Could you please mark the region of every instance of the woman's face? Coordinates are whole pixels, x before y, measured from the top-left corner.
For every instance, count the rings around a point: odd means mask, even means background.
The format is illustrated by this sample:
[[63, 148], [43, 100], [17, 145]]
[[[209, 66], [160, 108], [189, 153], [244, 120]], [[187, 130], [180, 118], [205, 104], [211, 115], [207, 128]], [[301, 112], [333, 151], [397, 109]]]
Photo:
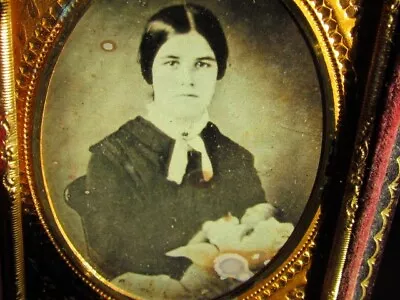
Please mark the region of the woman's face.
[[209, 105], [214, 95], [217, 78], [218, 68], [214, 52], [210, 47], [207, 41], [201, 35], [196, 32], [176, 35], [168, 39], [160, 48], [154, 60], [152, 69], [154, 98], [155, 102], [171, 117], [184, 119], [195, 120], [203, 114]]

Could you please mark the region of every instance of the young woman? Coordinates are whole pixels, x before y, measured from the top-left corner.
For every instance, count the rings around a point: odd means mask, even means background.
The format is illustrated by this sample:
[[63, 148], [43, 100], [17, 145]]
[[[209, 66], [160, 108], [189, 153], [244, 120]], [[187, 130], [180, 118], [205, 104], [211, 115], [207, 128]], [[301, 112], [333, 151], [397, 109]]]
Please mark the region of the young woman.
[[66, 202], [81, 215], [87, 240], [91, 262], [109, 278], [128, 272], [149, 275], [165, 274], [179, 280], [191, 262], [188, 258], [167, 256], [167, 252], [185, 245], [199, 232], [206, 221], [233, 216], [242, 216], [248, 208], [266, 201], [250, 152], [223, 135], [209, 119], [208, 108], [213, 98], [217, 82], [223, 78], [226, 70], [228, 53], [227, 41], [218, 19], [208, 10], [200, 6], [187, 4], [168, 7], [155, 14], [148, 22], [139, 49], [141, 69], [145, 81], [153, 87], [154, 101], [148, 106], [148, 114], [129, 121], [112, 134], [90, 148], [92, 154], [86, 175], [72, 182], [66, 189]]

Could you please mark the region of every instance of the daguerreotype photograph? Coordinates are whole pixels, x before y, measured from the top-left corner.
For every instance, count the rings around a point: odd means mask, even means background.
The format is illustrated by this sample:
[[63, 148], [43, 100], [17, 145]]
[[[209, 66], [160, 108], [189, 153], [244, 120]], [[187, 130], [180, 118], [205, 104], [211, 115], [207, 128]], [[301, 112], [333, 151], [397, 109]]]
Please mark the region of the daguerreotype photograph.
[[325, 67], [314, 50], [315, 41], [303, 22], [296, 19], [291, 6], [278, 0], [202, 1], [134, 0], [122, 1], [98, 0], [90, 3], [75, 22], [64, 39], [60, 39], [48, 65], [37, 97], [38, 109], [34, 117], [33, 151], [36, 188], [44, 208], [44, 217], [60, 248], [70, 249], [70, 260], [84, 265], [88, 272], [106, 285], [124, 295], [136, 299], [214, 299], [232, 292], [272, 266], [274, 261], [288, 255], [297, 243], [307, 227], [317, 209], [308, 209], [312, 201], [318, 201], [324, 174], [327, 139], [334, 126], [333, 101], [324, 86]]

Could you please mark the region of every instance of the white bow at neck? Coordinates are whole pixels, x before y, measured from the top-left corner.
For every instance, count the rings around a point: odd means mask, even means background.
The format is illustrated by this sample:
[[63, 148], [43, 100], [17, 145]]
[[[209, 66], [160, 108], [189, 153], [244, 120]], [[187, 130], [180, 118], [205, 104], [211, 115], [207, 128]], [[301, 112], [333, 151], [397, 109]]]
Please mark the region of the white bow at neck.
[[184, 122], [175, 120], [167, 116], [163, 113], [162, 109], [157, 106], [155, 102], [153, 102], [147, 106], [148, 112], [147, 116], [145, 118], [152, 123], [167, 135], [176, 141], [170, 158], [167, 179], [181, 185], [187, 167], [188, 161], [188, 151], [193, 150], [197, 151], [201, 153], [201, 163], [203, 178], [205, 181], [209, 181], [213, 176], [213, 168], [203, 140], [200, 135], [201, 132], [206, 126], [209, 121], [209, 116], [206, 109], [198, 121], [192, 122]]

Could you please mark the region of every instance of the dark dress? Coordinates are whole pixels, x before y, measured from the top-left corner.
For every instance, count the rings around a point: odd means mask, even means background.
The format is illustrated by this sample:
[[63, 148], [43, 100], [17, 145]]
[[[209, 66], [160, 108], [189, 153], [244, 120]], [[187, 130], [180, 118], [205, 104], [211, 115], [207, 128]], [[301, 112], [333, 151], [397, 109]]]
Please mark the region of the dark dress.
[[201, 175], [201, 154], [194, 151], [188, 153], [189, 161], [182, 183], [179, 185], [166, 179], [170, 153], [175, 142], [142, 116], [128, 122], [115, 132], [90, 148], [92, 154], [86, 175], [75, 180], [66, 189], [66, 201], [81, 216], [88, 245], [91, 263], [110, 278], [129, 272], [149, 275], [166, 274], [178, 280], [191, 262], [185, 258], [176, 258], [165, 256], [166, 252], [185, 245], [200, 230], [203, 223], [208, 220], [215, 220], [230, 214], [240, 218], [248, 207], [265, 202], [265, 196], [258, 176], [254, 167], [253, 157], [249, 152], [220, 133], [216, 126], [209, 122], [201, 133], [214, 170], [214, 177], [208, 182], [204, 182]]

